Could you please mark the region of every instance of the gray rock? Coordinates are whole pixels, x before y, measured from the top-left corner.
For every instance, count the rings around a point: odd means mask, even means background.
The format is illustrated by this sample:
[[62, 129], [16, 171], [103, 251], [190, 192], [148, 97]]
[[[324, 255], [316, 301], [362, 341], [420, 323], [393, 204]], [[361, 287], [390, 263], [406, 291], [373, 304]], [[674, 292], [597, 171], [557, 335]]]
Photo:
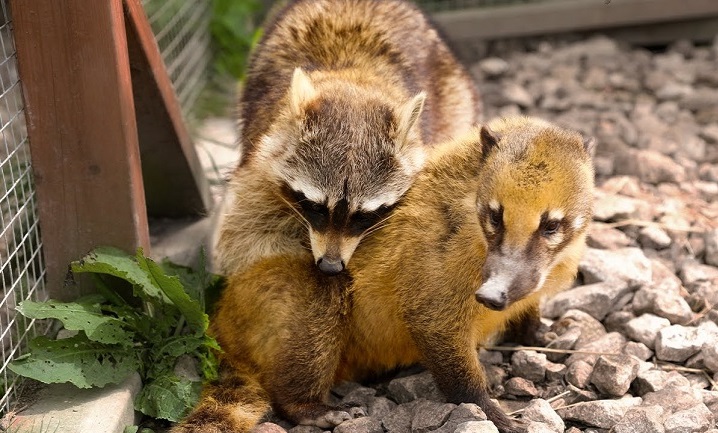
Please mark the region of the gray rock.
[[575, 421], [588, 425], [606, 429], [610, 429], [621, 420], [628, 410], [641, 404], [642, 400], [640, 397], [633, 397], [614, 400], [600, 400], [580, 403], [575, 405], [558, 411], [564, 420]]
[[498, 433], [498, 430], [492, 421], [468, 421], [458, 425], [454, 433]]
[[[581, 328], [577, 326], [573, 326], [560, 335], [559, 335], [547, 345], [548, 348], [562, 350], [571, 350], [574, 346], [581, 336], [582, 332]], [[559, 361], [567, 356], [565, 353], [555, 352], [549, 352], [545, 354], [550, 361]]]
[[[636, 243], [633, 240], [623, 232], [604, 223], [598, 222], [593, 222], [589, 227], [589, 231], [587, 237], [587, 245], [592, 248], [603, 249], [609, 249], [609, 250], [632, 246]], [[611, 219], [613, 216], [604, 215], [603, 218]]]
[[664, 433], [663, 419], [664, 411], [661, 406], [653, 405], [633, 408], [627, 411], [618, 423], [613, 426], [612, 433]]
[[535, 351], [523, 350], [514, 352], [511, 359], [512, 372], [515, 376], [519, 376], [533, 382], [542, 382], [545, 378], [546, 370], [546, 366], [548, 362], [546, 355]]
[[548, 362], [546, 365], [546, 380], [550, 382], [562, 381], [565, 376], [567, 371], [567, 367], [563, 364]]
[[617, 355], [615, 356], [600, 356], [595, 364], [590, 378], [590, 382], [595, 385], [600, 392], [607, 395], [616, 397], [623, 396], [628, 390], [632, 382], [638, 373], [639, 361], [627, 355]]
[[587, 362], [582, 360], [578, 360], [567, 367], [566, 380], [571, 384], [582, 389], [586, 388], [590, 382], [591, 375], [593, 370], [593, 366]]
[[542, 423], [548, 426], [554, 433], [564, 433], [565, 425], [561, 418], [547, 401], [542, 399], [533, 399], [525, 408], [522, 417], [525, 420]]
[[397, 404], [385, 397], [381, 396], [373, 399], [370, 403], [367, 409], [367, 413], [371, 416], [380, 419], [382, 419], [397, 407]]
[[689, 381], [679, 373], [674, 371], [666, 371], [656, 368], [638, 372], [637, 376], [633, 383], [633, 388], [638, 395], [643, 397], [647, 394], [655, 392], [672, 387], [690, 387]]
[[[569, 310], [561, 316], [562, 317], [551, 325], [551, 331], [555, 332], [561, 339], [567, 333], [574, 334], [576, 329], [580, 330], [577, 338], [573, 341], [573, 345], [569, 347], [559, 347], [565, 349], [569, 349], [573, 348], [577, 349], [582, 347], [589, 343], [601, 338], [606, 335], [606, 331], [603, 325], [589, 314], [579, 310]], [[547, 356], [550, 360], [555, 361], [549, 352]], [[571, 343], [569, 339], [566, 344]], [[571, 339], [574, 339], [572, 334]], [[551, 344], [550, 347], [555, 347]]]
[[556, 431], [546, 424], [538, 422], [532, 421], [530, 421], [526, 429], [526, 433], [553, 433]]
[[714, 373], [718, 373], [718, 338], [714, 335], [705, 335], [703, 339], [707, 340], [703, 343], [701, 351], [703, 356], [703, 362], [706, 368]]
[[448, 420], [439, 428], [433, 431], [432, 433], [454, 433], [458, 425], [468, 421], [485, 421], [487, 418], [483, 411], [475, 404], [471, 403], [462, 403], [453, 410], [449, 416]]
[[334, 428], [334, 433], [383, 433], [382, 423], [378, 419], [371, 417], [360, 417], [362, 418], [357, 418], [346, 421]]
[[666, 418], [664, 424], [666, 433], [699, 433], [704, 432], [714, 427], [715, 423], [714, 414], [703, 404], [701, 403], [689, 409], [676, 412]]
[[701, 281], [705, 281], [718, 280], [718, 268], [693, 262], [686, 262], [681, 268], [679, 275], [685, 286]]
[[679, 325], [673, 325], [660, 330], [656, 339], [655, 346], [656, 357], [660, 360], [674, 362], [683, 362], [700, 350], [703, 344], [704, 339], [697, 327], [687, 327]]
[[639, 360], [643, 361], [647, 360], [653, 356], [653, 351], [644, 344], [643, 343], [630, 341], [625, 346], [623, 352], [628, 355], [632, 356]]
[[438, 388], [430, 372], [426, 371], [421, 373], [409, 376], [393, 379], [388, 386], [388, 397], [398, 403], [404, 403], [421, 398], [425, 398], [429, 400], [444, 402], [445, 398]]
[[352, 390], [343, 397], [341, 401], [342, 404], [348, 406], [360, 406], [367, 409], [373, 400], [376, 393], [375, 389], [362, 386], [358, 386]]
[[413, 409], [416, 404], [416, 402], [401, 404], [393, 411], [381, 418], [381, 423], [386, 431], [396, 433], [411, 433], [411, 425], [413, 417]]
[[718, 414], [718, 390], [714, 391], [702, 390], [703, 403], [707, 406], [710, 411], [715, 414]]
[[625, 328], [627, 323], [631, 320], [637, 317], [630, 311], [615, 311], [610, 313], [604, 318], [602, 322], [606, 328], [607, 332], [617, 332], [625, 334]]
[[[616, 332], [612, 332], [592, 342], [580, 347], [577, 347], [580, 351], [607, 354], [621, 354], [626, 343], [626, 338], [622, 335]], [[592, 365], [596, 362], [598, 355], [592, 354], [574, 353], [566, 360], [565, 364], [570, 367], [570, 365], [578, 360], [583, 360]]]
[[430, 431], [435, 430], [442, 426], [447, 420], [452, 411], [456, 408], [456, 404], [446, 403], [439, 403], [428, 401], [423, 401], [415, 406], [413, 418], [411, 422], [411, 429], [412, 433], [426, 433]]
[[656, 316], [652, 314], [646, 313], [628, 322], [625, 327], [626, 335], [633, 340], [644, 344], [650, 349], [654, 349], [656, 339], [660, 330], [670, 326], [670, 320]]
[[638, 150], [631, 149], [627, 151], [615, 160], [614, 169], [616, 174], [636, 175], [644, 182], [654, 184], [658, 184], [664, 182], [678, 183], [684, 180], [686, 177], [685, 169], [670, 158], [656, 151], [648, 149]]
[[510, 104], [514, 104], [520, 106], [518, 107], [527, 108], [534, 106], [534, 100], [530, 93], [526, 89], [515, 82], [510, 83], [506, 84], [503, 90], [503, 96], [506, 102]]
[[[320, 428], [315, 426], [305, 425], [297, 425], [288, 430], [289, 433], [321, 433], [324, 431]], [[251, 432], [254, 433], [253, 429]]]
[[718, 267], [718, 229], [714, 229], [710, 231], [708, 231], [704, 234], [705, 248], [705, 260], [706, 264], [716, 267]]
[[557, 317], [564, 312], [570, 309], [577, 309], [586, 312], [599, 321], [603, 319], [610, 310], [615, 309], [619, 309], [623, 306], [618, 303], [623, 297], [632, 291], [625, 281], [610, 281], [597, 283], [581, 286], [568, 290], [559, 293], [547, 301], [543, 310], [547, 317], [553, 318]]
[[270, 422], [263, 422], [251, 429], [252, 433], [285, 433], [287, 432], [284, 428], [277, 424]]
[[606, 194], [597, 196], [594, 206], [594, 219], [598, 221], [607, 222], [619, 221], [633, 218], [637, 215], [639, 204], [638, 200], [618, 194]]
[[667, 386], [660, 390], [652, 393], [645, 394], [643, 397], [644, 405], [659, 405], [664, 409], [667, 415], [695, 407], [697, 405], [702, 404], [703, 397], [700, 391], [687, 386]]
[[521, 397], [536, 397], [540, 394], [538, 390], [532, 382], [528, 380], [521, 377], [511, 377], [504, 385], [506, 394]]
[[496, 57], [489, 57], [479, 62], [479, 68], [486, 76], [493, 77], [499, 77], [503, 75], [509, 71], [510, 67], [508, 63], [504, 60], [500, 58]]
[[653, 226], [648, 226], [642, 228], [639, 232], [639, 243], [645, 248], [649, 248], [657, 250], [665, 249], [671, 245], [672, 241], [668, 233], [659, 227]]
[[667, 319], [674, 324], [685, 324], [691, 321], [694, 316], [690, 307], [683, 297], [676, 293], [669, 291], [668, 292], [648, 287], [643, 287], [635, 293], [632, 304], [633, 309], [636, 314], [651, 313]]
[[637, 286], [649, 284], [652, 278], [652, 266], [650, 261], [639, 248], [624, 248], [610, 251], [588, 248], [579, 264], [579, 271], [582, 275], [586, 284], [590, 284], [605, 281], [620, 281], [625, 282], [630, 286]]
[[354, 390], [358, 388], [362, 388], [363, 386], [356, 382], [349, 381], [345, 381], [332, 388], [332, 393], [337, 395], [342, 398], [347, 395]]

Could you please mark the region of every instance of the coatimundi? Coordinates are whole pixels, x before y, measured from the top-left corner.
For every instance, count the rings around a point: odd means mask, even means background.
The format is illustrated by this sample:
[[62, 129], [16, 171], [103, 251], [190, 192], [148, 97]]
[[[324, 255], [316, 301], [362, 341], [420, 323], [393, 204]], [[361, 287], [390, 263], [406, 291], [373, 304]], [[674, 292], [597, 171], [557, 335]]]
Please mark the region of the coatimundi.
[[478, 404], [502, 432], [520, 431], [520, 426], [509, 418], [489, 398], [486, 379], [476, 349], [492, 335], [510, 328], [528, 330], [537, 322], [539, 299], [572, 285], [592, 214], [592, 140], [583, 140], [579, 134], [533, 118], [515, 117], [493, 121], [434, 149], [423, 171], [387, 221], [360, 245], [346, 274], [330, 278], [310, 266], [314, 258], [306, 251], [261, 260], [245, 272], [231, 276], [210, 328], [225, 352], [221, 356], [223, 377], [207, 387], [197, 408], [173, 432], [247, 432], [271, 406], [283, 417], [298, 423], [331, 427], [349, 418], [348, 413], [324, 403], [332, 386], [344, 380], [351, 380], [420, 362], [430, 371], [450, 403], [471, 402]]

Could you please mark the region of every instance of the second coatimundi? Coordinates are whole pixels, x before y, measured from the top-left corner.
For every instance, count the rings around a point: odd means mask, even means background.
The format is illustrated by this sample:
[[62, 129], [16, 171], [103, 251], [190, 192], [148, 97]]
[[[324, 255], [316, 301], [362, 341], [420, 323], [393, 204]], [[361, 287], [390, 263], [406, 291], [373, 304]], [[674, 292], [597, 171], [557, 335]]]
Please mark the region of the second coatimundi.
[[212, 323], [212, 330], [223, 349], [221, 380], [207, 387], [197, 408], [173, 433], [248, 432], [271, 406], [282, 416], [297, 423], [331, 427], [349, 418], [349, 414], [325, 403], [331, 387], [343, 380], [360, 380], [366, 376], [419, 362], [433, 374], [437, 384], [451, 403], [471, 402], [478, 404], [503, 433], [522, 429], [489, 399], [486, 379], [476, 349], [494, 334], [510, 328], [529, 330], [538, 320], [538, 300], [572, 284], [585, 243], [586, 230], [592, 218], [592, 140], [535, 118], [516, 117], [496, 120], [434, 150], [426, 166], [391, 217], [356, 252], [348, 274], [329, 278], [310, 266], [313, 259], [309, 252], [279, 256], [258, 262], [244, 273], [231, 276]]

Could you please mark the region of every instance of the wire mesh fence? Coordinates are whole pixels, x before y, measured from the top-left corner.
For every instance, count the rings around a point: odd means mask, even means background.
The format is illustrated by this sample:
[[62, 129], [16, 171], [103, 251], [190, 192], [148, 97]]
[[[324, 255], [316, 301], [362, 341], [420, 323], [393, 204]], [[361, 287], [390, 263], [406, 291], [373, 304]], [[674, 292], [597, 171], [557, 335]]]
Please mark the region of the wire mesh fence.
[[186, 118], [190, 117], [196, 102], [208, 79], [209, 67], [212, 57], [209, 25], [211, 18], [211, 2], [204, 0], [143, 0], [143, 4], [151, 26], [154, 32], [163, 58], [183, 112]]
[[25, 122], [24, 107], [17, 66], [9, 6], [7, 0], [0, 0], [0, 272], [3, 290], [0, 299], [0, 390], [0, 414], [13, 409], [21, 384], [20, 380], [8, 368], [8, 364], [23, 353], [30, 338], [45, 331], [44, 326], [16, 313], [15, 306], [23, 300], [46, 300], [44, 281], [45, 270], [36, 209], [36, 200], [30, 164], [30, 153]]

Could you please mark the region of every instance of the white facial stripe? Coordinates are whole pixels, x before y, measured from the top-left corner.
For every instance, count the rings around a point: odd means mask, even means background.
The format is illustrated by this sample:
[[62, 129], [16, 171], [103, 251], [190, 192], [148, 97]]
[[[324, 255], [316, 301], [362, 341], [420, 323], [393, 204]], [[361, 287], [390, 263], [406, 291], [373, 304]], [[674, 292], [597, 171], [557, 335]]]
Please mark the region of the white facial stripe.
[[361, 204], [358, 208], [362, 211], [368, 212], [372, 212], [378, 209], [382, 206], [390, 206], [396, 203], [399, 197], [398, 193], [392, 192], [388, 193], [382, 194]]
[[327, 197], [320, 189], [301, 179], [296, 179], [290, 182], [289, 181], [289, 185], [294, 191], [301, 192], [309, 200], [316, 203], [324, 203]]
[[498, 212], [500, 209], [500, 204], [496, 199], [492, 199], [489, 203], [489, 206], [491, 210]]
[[585, 219], [583, 216], [580, 216], [576, 217], [572, 224], [574, 229], [578, 229], [584, 225]]
[[558, 209], [554, 209], [549, 211], [548, 215], [548, 219], [551, 220], [562, 220], [565, 216], [565, 214], [562, 210]]

